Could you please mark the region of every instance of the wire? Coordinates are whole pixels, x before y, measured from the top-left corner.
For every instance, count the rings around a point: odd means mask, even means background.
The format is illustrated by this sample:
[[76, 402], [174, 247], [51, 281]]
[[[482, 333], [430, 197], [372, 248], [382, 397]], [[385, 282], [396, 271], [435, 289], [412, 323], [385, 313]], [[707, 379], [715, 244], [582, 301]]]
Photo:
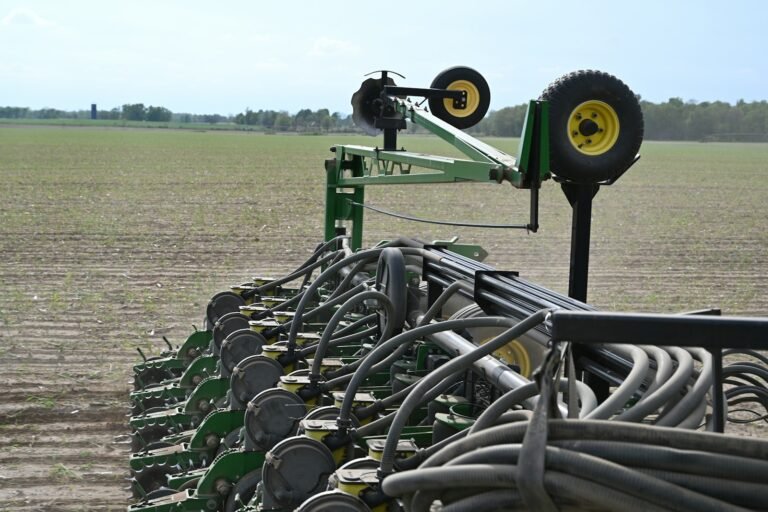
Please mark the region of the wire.
[[365, 208], [376, 212], [382, 214], [410, 221], [417, 222], [441, 225], [494, 229], [521, 229], [530, 230], [530, 224], [496, 224], [470, 223], [424, 219], [408, 215], [395, 213], [381, 208], [349, 200], [348, 201], [351, 205]]

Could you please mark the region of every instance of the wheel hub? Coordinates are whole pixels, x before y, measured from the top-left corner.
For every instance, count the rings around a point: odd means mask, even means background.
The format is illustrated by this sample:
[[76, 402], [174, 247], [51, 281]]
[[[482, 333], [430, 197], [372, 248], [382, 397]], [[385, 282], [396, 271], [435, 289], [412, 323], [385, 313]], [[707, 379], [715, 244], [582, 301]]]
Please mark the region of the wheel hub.
[[569, 139], [572, 145], [580, 152], [586, 155], [595, 156], [603, 154], [610, 150], [617, 141], [620, 129], [618, 115], [612, 107], [603, 101], [595, 100], [590, 100], [580, 104], [571, 112], [568, 122]]

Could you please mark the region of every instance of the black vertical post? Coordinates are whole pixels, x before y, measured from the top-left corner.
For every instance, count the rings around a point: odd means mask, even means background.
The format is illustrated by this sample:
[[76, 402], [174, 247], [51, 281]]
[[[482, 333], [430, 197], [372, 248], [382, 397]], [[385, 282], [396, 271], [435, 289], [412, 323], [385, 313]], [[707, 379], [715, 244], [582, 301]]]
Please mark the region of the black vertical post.
[[724, 422], [725, 406], [723, 394], [723, 386], [722, 351], [721, 347], [709, 349], [712, 356], [713, 370], [712, 402], [713, 428], [714, 432], [723, 433], [725, 427]]
[[599, 184], [562, 183], [562, 188], [572, 208], [572, 223], [569, 285], [568, 296], [582, 302], [587, 302], [590, 242], [591, 230], [592, 201], [599, 189]]
[[96, 120], [97, 118], [97, 105], [95, 104], [91, 104], [91, 108], [90, 115], [91, 120]]
[[383, 129], [384, 137], [384, 151], [397, 151], [397, 129], [388, 127]]
[[[593, 198], [599, 190], [599, 184], [583, 184], [564, 182], [561, 186], [572, 208], [572, 224], [568, 296], [582, 302], [587, 302], [592, 205]], [[583, 378], [584, 382], [593, 389], [599, 402], [603, 402], [610, 394], [610, 386], [608, 382], [587, 372]], [[576, 345], [572, 347], [572, 356], [577, 365], [583, 353], [582, 346]]]

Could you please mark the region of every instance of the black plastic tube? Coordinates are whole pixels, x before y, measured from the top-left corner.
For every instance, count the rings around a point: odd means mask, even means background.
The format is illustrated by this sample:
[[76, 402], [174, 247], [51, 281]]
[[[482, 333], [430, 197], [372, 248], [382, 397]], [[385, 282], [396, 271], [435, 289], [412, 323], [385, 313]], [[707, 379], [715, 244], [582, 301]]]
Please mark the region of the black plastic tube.
[[[718, 511], [724, 509], [725, 503], [704, 493], [697, 492], [675, 484], [595, 456], [555, 447], [547, 446], [546, 451], [547, 471], [556, 471], [587, 479], [660, 507], [670, 507], [676, 510]], [[458, 457], [442, 468], [457, 467], [467, 469], [482, 464], [493, 466], [497, 464], [517, 464], [522, 446], [518, 444], [488, 447]], [[415, 505], [411, 509], [418, 510], [422, 507]], [[407, 477], [407, 473], [402, 473], [403, 477]], [[419, 471], [429, 471], [427, 468]]]
[[522, 499], [517, 491], [513, 489], [502, 489], [483, 492], [461, 499], [443, 506], [441, 512], [493, 512], [497, 510], [508, 510], [511, 508], [519, 508], [524, 506]]
[[[380, 247], [355, 253], [331, 265], [324, 271], [310, 284], [296, 309], [295, 315], [290, 328], [288, 343], [289, 352], [295, 350], [296, 346], [296, 337], [303, 325], [303, 315], [310, 297], [314, 295], [321, 285], [333, 277], [343, 268], [363, 260], [373, 260], [377, 259], [385, 247]], [[436, 258], [436, 256], [430, 254], [422, 249], [407, 247], [400, 248], [404, 255], [410, 254], [421, 255], [426, 258]]]
[[287, 283], [311, 273], [316, 269], [330, 262], [341, 255], [343, 253], [336, 251], [325, 256], [310, 264], [299, 269], [288, 275], [265, 284], [262, 286], [257, 288], [258, 293], [262, 295], [266, 292], [275, 288], [283, 284]]
[[589, 454], [627, 466], [676, 472], [685, 472], [689, 474], [732, 480], [737, 479], [745, 481], [765, 484], [768, 473], [768, 460], [764, 460], [695, 450], [682, 450], [670, 447], [615, 441], [587, 440], [573, 440], [569, 441], [552, 441], [552, 445]]
[[[539, 390], [538, 385], [534, 382], [533, 382], [512, 390], [506, 393], [494, 401], [483, 411], [470, 428], [470, 432], [474, 433], [485, 428], [492, 426], [501, 415], [513, 406], [518, 404], [523, 401], [539, 394]], [[588, 397], [586, 391], [591, 389], [579, 381], [580, 386], [577, 387], [577, 391], [582, 402], [589, 401], [584, 410], [584, 413], [588, 413], [596, 402], [593, 394]], [[560, 391], [568, 391], [568, 379], [560, 379], [559, 386]]]
[[[350, 311], [363, 301], [370, 300], [374, 300], [385, 309], [388, 318], [392, 318], [394, 311], [392, 303], [387, 295], [378, 291], [371, 290], [361, 292], [355, 295], [342, 304], [334, 314], [326, 325], [320, 340], [315, 351], [312, 367], [310, 373], [310, 379], [320, 380], [320, 370], [322, 359], [325, 355], [329, 343], [336, 327]], [[393, 326], [392, 322], [387, 322], [379, 339], [379, 343], [387, 340], [393, 331]]]
[[[424, 393], [451, 375], [465, 370], [471, 366], [473, 362], [491, 353], [545, 321], [551, 310], [543, 309], [531, 315], [527, 318], [515, 324], [494, 338], [470, 352], [457, 357], [444, 364], [421, 379], [417, 385], [400, 406], [388, 433], [383, 450], [380, 467], [380, 475], [386, 475], [392, 473], [394, 466], [394, 459], [399, 436], [411, 413], [425, 398]], [[474, 319], [464, 319], [465, 323]]]
[[[718, 434], [623, 422], [599, 420], [563, 420], [553, 419], [548, 422], [548, 437], [549, 441], [562, 440], [591, 440], [619, 441], [672, 447], [683, 450], [698, 450], [764, 460], [768, 460], [768, 440], [755, 438], [735, 437]], [[441, 465], [468, 451], [485, 446], [522, 442], [528, 424], [512, 424], [490, 427], [468, 436], [445, 447], [431, 456], [421, 466], [430, 467]]]
[[[343, 383], [348, 382], [352, 379], [353, 374], [367, 356], [367, 354], [353, 362], [327, 374], [331, 378], [327, 381], [321, 384], [323, 388], [332, 389]], [[397, 349], [385, 359], [375, 365], [370, 369], [370, 373], [374, 374], [384, 370], [388, 370], [392, 363], [400, 359], [408, 348], [408, 345], [403, 345]], [[377, 327], [372, 329], [378, 330]]]
[[334, 338], [339, 336], [343, 336], [358, 329], [363, 326], [373, 322], [377, 319], [377, 315], [374, 312], [361, 318], [355, 321], [341, 329], [334, 332]]
[[443, 291], [423, 316], [419, 322], [418, 326], [422, 326], [428, 324], [436, 315], [448, 300], [460, 289], [471, 293], [474, 289], [470, 283], [463, 281], [455, 281], [446, 288]]
[[422, 337], [442, 331], [475, 327], [510, 327], [517, 322], [512, 319], [501, 317], [484, 317], [471, 319], [451, 320], [430, 324], [406, 331], [391, 338], [369, 353], [353, 376], [347, 388], [339, 416], [339, 425], [342, 429], [347, 427], [351, 411], [354, 395], [368, 375], [372, 366], [388, 355], [392, 351], [405, 343], [410, 343]]

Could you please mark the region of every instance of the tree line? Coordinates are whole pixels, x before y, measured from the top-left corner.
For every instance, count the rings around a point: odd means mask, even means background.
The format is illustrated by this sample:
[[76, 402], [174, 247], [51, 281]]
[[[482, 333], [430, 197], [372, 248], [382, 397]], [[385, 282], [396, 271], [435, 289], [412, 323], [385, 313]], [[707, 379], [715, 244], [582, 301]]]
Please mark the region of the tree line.
[[[722, 101], [708, 102], [684, 101], [680, 98], [672, 98], [662, 104], [640, 100], [645, 122], [645, 138], [649, 140], [674, 140], [697, 141], [721, 140], [730, 141], [768, 141], [768, 101], [748, 102], [741, 100], [734, 105]], [[302, 109], [294, 114], [284, 111], [260, 109], [256, 111], [249, 109], [235, 115], [175, 113], [161, 106], [146, 106], [139, 102], [112, 109], [97, 111], [97, 119], [136, 121], [188, 123], [228, 124], [266, 131], [307, 133], [358, 132], [350, 115], [325, 109]], [[528, 104], [522, 104], [492, 111], [477, 125], [467, 130], [472, 134], [482, 136], [516, 137], [520, 135]], [[66, 111], [50, 108], [35, 110], [23, 107], [0, 107], [0, 118], [13, 119], [91, 119], [91, 110]]]
[[[672, 98], [662, 103], [654, 103], [642, 100], [640, 104], [643, 112], [645, 128], [645, 139], [652, 140], [711, 141], [768, 141], [768, 101], [748, 102], [741, 100], [734, 105], [722, 101], [708, 102], [684, 101], [680, 98]], [[490, 112], [482, 122], [468, 130], [476, 135], [502, 136], [516, 136], [521, 133], [527, 107], [527, 103]]]

